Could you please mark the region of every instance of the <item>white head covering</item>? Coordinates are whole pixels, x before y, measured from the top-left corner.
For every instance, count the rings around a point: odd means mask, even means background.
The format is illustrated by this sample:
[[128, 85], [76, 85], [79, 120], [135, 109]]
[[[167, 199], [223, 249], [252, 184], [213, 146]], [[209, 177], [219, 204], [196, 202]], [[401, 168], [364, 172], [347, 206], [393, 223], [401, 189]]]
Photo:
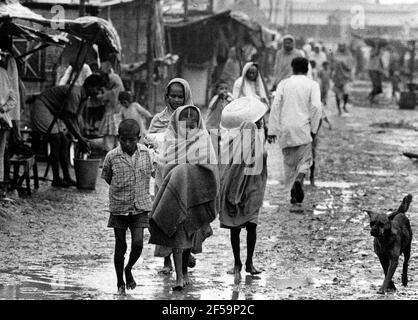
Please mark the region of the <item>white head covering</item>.
[[[260, 74], [258, 65], [253, 62], [249, 62], [244, 65], [241, 76], [237, 81], [240, 81], [240, 85], [241, 85], [238, 97], [249, 96], [255, 96], [257, 97], [267, 99], [265, 100], [269, 102], [267, 92], [264, 86], [264, 84]], [[246, 78], [246, 75], [247, 71], [254, 65], [257, 67], [258, 73], [257, 79], [255, 81], [255, 86], [251, 86], [251, 81]], [[254, 93], [254, 89], [255, 87], [255, 91]]]
[[229, 129], [238, 128], [244, 122], [250, 122], [254, 123], [260, 119], [268, 110], [267, 105], [263, 103], [258, 99], [252, 96], [244, 96], [233, 101], [227, 105], [225, 107], [222, 112], [221, 120], [220, 124], [221, 128], [229, 130]]
[[[179, 164], [183, 163], [200, 164], [205, 164], [216, 163], [216, 156], [212, 145], [211, 140], [202, 118], [200, 110], [196, 106], [190, 105], [178, 107], [171, 116], [170, 122], [164, 136], [164, 141], [162, 145], [160, 154], [157, 158], [157, 162], [161, 165], [170, 164]], [[181, 123], [180, 119], [180, 115], [182, 111], [189, 108], [195, 110], [199, 116], [198, 125], [196, 129], [188, 131], [188, 135], [186, 136], [186, 132], [185, 123]]]

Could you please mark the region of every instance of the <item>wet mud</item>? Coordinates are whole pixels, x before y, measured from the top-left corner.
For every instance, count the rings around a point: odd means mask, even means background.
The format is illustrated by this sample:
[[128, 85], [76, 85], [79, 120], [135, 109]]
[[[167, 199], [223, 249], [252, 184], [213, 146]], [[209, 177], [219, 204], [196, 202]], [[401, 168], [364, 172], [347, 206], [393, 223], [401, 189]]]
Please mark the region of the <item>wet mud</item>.
[[[317, 163], [316, 188], [305, 183], [305, 198], [302, 212], [291, 212], [289, 195], [284, 189], [282, 181], [281, 154], [277, 145], [268, 145], [269, 159], [267, 190], [259, 220], [258, 235], [254, 262], [256, 267], [264, 270], [260, 275], [251, 276], [243, 270], [240, 279], [226, 273], [234, 265], [228, 230], [219, 228], [218, 219], [211, 224], [215, 234], [204, 242], [204, 253], [196, 255], [197, 263], [191, 271], [192, 285], [180, 292], [172, 292], [175, 274], [163, 275], [158, 273], [163, 264], [162, 259], [153, 256], [153, 246], [148, 244], [149, 234], [146, 230], [143, 254], [132, 271], [138, 286], [123, 297], [116, 295], [116, 278], [113, 266], [114, 232], [107, 227], [107, 186], [99, 177], [95, 191], [51, 188], [48, 182], [41, 182], [41, 188], [30, 197], [11, 196], [16, 202], [0, 206], [0, 299], [215, 299], [225, 300], [282, 299], [418, 299], [418, 255], [417, 236], [413, 239], [409, 273], [409, 286], [403, 288], [400, 282], [401, 270], [395, 271], [394, 282], [398, 289], [395, 293], [380, 295], [377, 291], [383, 280], [383, 272], [374, 252], [366, 209], [382, 212], [395, 210], [406, 193], [418, 194], [418, 161], [403, 156], [403, 152], [418, 152], [418, 133], [413, 128], [418, 121], [418, 111], [392, 108], [364, 108], [356, 105], [349, 108], [349, 114], [339, 117], [331, 107], [328, 114], [333, 126], [331, 131], [325, 126], [321, 129]], [[413, 232], [418, 229], [418, 209], [414, 199], [408, 212]], [[245, 229], [241, 234], [241, 259], [245, 262]], [[388, 122], [396, 125], [377, 126], [372, 124]], [[401, 122], [409, 124], [403, 127], [397, 126]], [[46, 168], [40, 165], [40, 175]]]

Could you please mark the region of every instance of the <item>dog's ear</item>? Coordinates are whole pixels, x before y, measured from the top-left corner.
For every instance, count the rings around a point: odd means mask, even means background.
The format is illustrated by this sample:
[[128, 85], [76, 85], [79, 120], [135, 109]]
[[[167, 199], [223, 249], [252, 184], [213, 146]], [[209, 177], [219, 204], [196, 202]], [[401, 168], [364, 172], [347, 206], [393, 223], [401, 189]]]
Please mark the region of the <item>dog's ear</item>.
[[366, 212], [369, 216], [370, 219], [373, 219], [376, 214], [376, 213], [370, 210], [364, 210], [364, 212]]

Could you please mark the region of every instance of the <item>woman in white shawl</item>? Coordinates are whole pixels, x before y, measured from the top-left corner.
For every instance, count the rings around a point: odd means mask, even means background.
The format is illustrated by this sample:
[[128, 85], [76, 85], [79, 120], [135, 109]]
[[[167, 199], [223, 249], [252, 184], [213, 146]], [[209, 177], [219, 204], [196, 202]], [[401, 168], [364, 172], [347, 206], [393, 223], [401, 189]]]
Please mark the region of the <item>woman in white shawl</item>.
[[253, 62], [247, 62], [242, 71], [241, 77], [236, 80], [234, 84], [232, 95], [234, 100], [235, 99], [246, 96], [254, 96], [267, 105], [269, 105], [269, 98], [260, 73], [258, 64]]

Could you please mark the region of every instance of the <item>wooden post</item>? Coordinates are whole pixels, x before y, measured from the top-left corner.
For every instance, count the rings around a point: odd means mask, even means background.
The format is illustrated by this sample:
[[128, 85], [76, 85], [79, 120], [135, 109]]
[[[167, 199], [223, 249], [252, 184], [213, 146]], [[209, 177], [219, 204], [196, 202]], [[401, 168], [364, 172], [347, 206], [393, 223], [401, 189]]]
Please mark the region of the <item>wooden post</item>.
[[413, 83], [414, 81], [415, 62], [415, 40], [410, 40], [411, 49], [410, 54], [410, 79], [410, 83]]
[[154, 47], [155, 49], [154, 40], [154, 33], [155, 7], [155, 0], [148, 0], [149, 9], [147, 29], [147, 52], [146, 56], [147, 66], [147, 73], [146, 96], [146, 102], [148, 106], [152, 113], [155, 113], [156, 106], [155, 104], [153, 91], [154, 89], [153, 81], [154, 65]]
[[183, 0], [184, 6], [184, 21], [187, 21], [188, 19], [188, 0]]
[[81, 17], [85, 16], [85, 0], [80, 0], [79, 9], [79, 17]]

